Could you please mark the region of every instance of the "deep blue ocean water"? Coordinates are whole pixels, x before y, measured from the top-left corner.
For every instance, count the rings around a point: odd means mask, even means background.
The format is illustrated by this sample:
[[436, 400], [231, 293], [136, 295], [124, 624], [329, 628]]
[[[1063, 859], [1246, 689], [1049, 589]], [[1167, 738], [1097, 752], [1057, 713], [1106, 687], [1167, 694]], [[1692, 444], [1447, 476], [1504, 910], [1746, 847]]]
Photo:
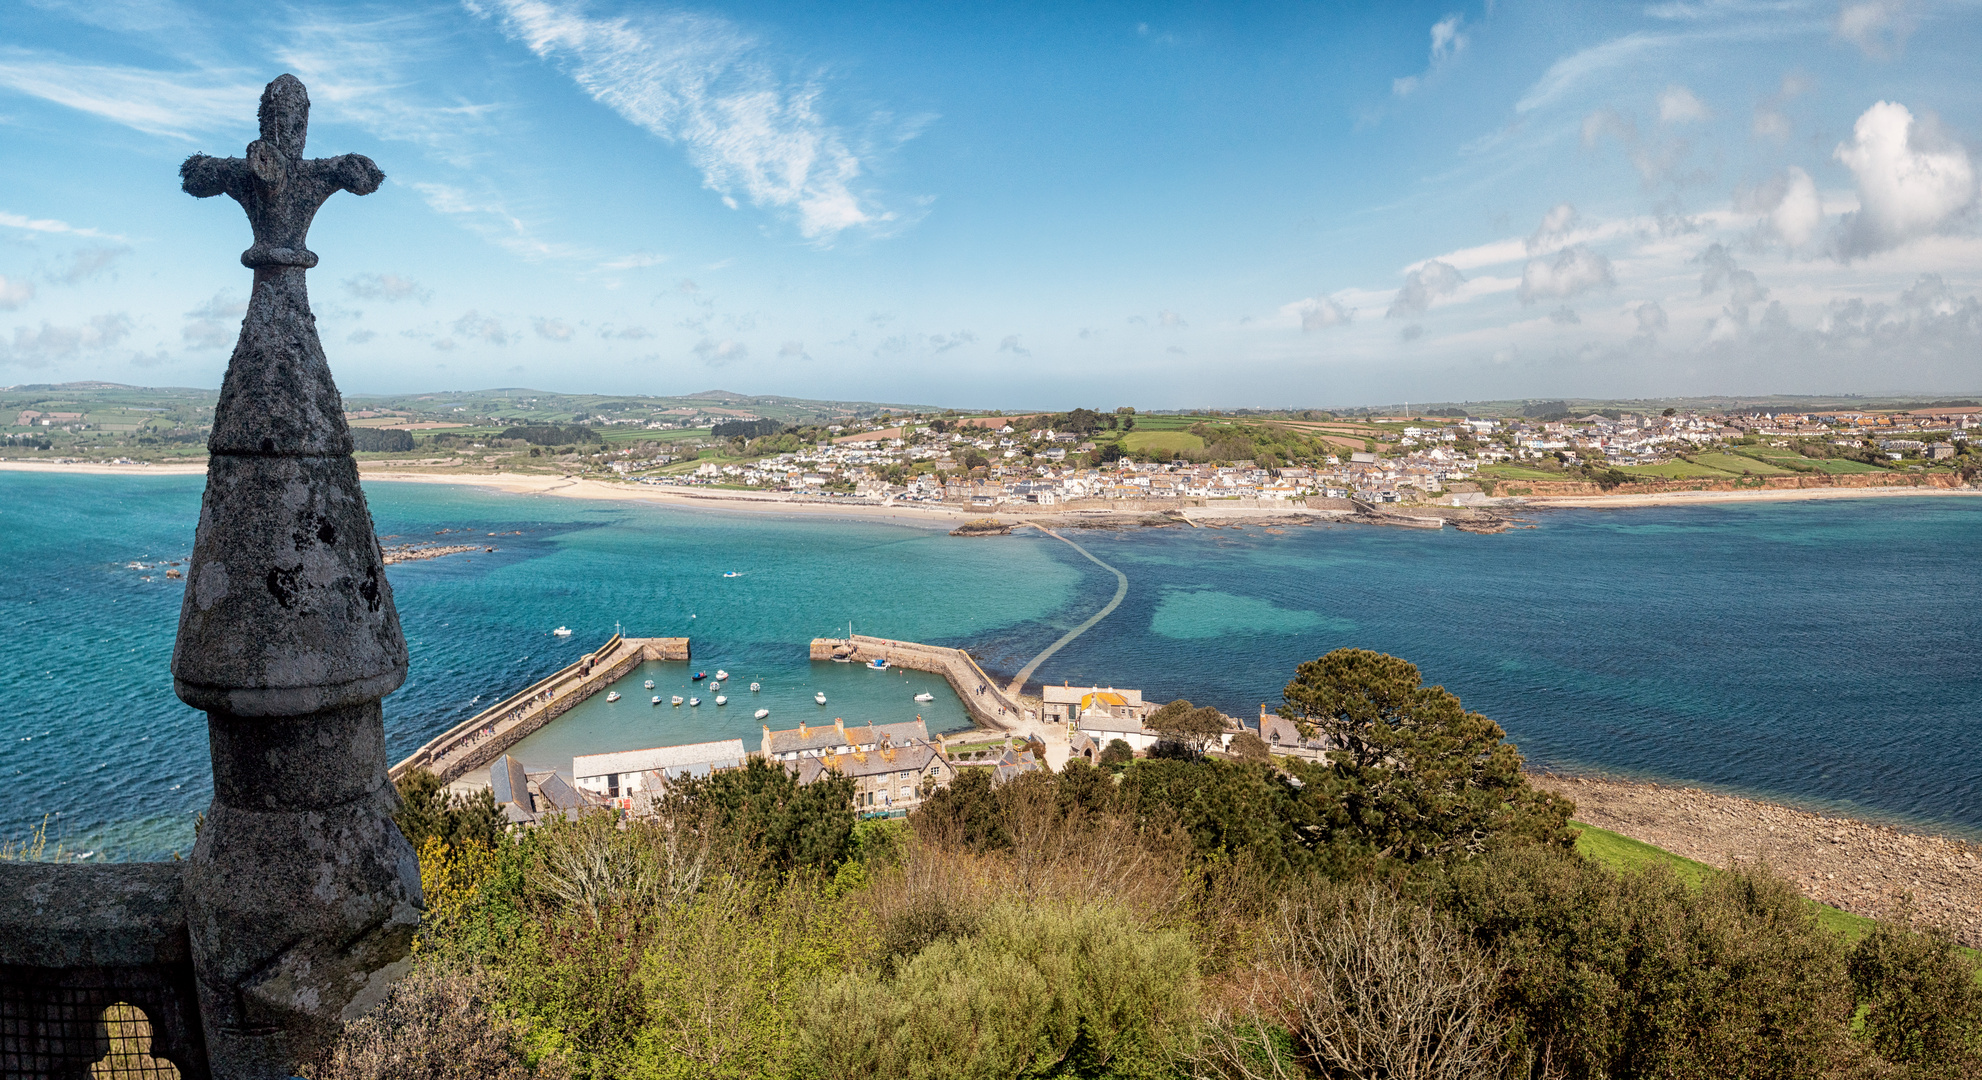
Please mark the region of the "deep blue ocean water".
[[[1503, 726], [1533, 763], [1673, 780], [1982, 836], [1982, 500], [1922, 498], [1542, 513], [1533, 527], [1495, 536], [1357, 527], [1093, 530], [1068, 533], [1131, 579], [1123, 607], [1045, 663], [1036, 678], [1137, 686], [1157, 701], [1182, 696], [1245, 716], [1274, 701], [1297, 663], [1348, 644], [1402, 655]], [[809, 638], [855, 631], [967, 647], [995, 673], [1013, 671], [1112, 596], [1115, 580], [1059, 542], [1035, 535], [963, 540], [919, 527], [509, 495], [464, 487], [378, 483], [367, 486], [379, 532], [407, 540], [471, 538], [500, 550], [395, 566], [389, 571], [413, 656], [413, 675], [385, 706], [394, 757], [598, 644], [621, 622], [630, 634], [692, 636], [697, 667], [765, 681], [779, 722], [792, 722], [816, 682], [848, 721], [904, 718], [912, 678], [809, 663]], [[181, 586], [126, 565], [186, 556], [204, 479], [0, 473], [0, 837], [18, 839], [47, 813], [69, 848], [147, 859], [189, 846], [192, 816], [210, 797], [203, 717], [173, 698], [168, 668]], [[747, 701], [695, 713], [647, 706], [629, 681], [633, 717], [580, 718], [547, 753], [587, 749], [585, 727], [636, 745], [759, 734]], [[927, 710], [933, 728], [954, 727], [956, 703], [942, 695]]]

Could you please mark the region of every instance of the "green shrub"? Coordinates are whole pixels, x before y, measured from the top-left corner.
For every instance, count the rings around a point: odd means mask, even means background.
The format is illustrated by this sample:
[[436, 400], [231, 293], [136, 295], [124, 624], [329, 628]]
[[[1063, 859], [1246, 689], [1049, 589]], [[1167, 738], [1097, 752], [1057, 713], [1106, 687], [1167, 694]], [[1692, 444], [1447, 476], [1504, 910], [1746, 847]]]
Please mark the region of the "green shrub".
[[1848, 960], [1848, 970], [1862, 1014], [1861, 1036], [1865, 1044], [1885, 1061], [1902, 1068], [1905, 1076], [1936, 1080], [1982, 1076], [1982, 987], [1978, 987], [1976, 966], [1959, 952], [1951, 936], [1942, 928], [1920, 934], [1890, 923], [1880, 923], [1855, 945]]

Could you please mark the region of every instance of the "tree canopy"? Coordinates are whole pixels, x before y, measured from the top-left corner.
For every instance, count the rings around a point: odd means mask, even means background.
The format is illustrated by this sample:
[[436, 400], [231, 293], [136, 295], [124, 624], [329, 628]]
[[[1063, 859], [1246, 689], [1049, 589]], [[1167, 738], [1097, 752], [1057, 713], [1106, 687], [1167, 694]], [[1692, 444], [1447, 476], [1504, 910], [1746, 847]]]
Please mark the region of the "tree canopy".
[[1425, 686], [1416, 666], [1396, 657], [1361, 649], [1340, 649], [1300, 666], [1283, 691], [1285, 714], [1309, 730], [1319, 727], [1339, 749], [1329, 753], [1338, 827], [1360, 835], [1377, 856], [1412, 861], [1481, 850], [1508, 837], [1521, 837], [1565, 848], [1574, 843], [1567, 821], [1571, 803], [1529, 785], [1521, 772], [1522, 758], [1496, 722], [1464, 709], [1459, 698], [1439, 686]]
[[1212, 746], [1220, 743], [1223, 735], [1229, 730], [1226, 719], [1218, 709], [1209, 706], [1197, 707], [1187, 700], [1179, 699], [1165, 704], [1150, 714], [1144, 721], [1145, 727], [1158, 733], [1166, 740], [1184, 747], [1194, 755], [1202, 754]]

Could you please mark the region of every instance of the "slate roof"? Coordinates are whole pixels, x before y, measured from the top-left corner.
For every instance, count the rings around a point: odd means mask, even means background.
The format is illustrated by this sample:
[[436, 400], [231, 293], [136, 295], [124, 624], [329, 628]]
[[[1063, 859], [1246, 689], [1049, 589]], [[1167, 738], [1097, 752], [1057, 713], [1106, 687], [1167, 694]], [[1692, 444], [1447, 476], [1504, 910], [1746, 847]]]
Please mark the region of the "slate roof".
[[734, 768], [743, 766], [747, 753], [741, 738], [580, 756], [573, 759], [572, 773], [579, 779], [617, 774], [661, 772], [671, 779], [686, 775], [705, 776], [714, 768]]

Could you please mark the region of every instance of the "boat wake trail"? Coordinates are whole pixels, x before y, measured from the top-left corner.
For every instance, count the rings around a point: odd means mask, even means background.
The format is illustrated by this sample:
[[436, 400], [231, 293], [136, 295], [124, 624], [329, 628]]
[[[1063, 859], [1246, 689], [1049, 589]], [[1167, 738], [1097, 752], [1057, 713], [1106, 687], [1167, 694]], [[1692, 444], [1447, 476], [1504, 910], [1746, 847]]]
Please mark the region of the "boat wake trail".
[[1125, 598], [1128, 588], [1128, 580], [1122, 572], [1104, 562], [1078, 544], [1043, 526], [1030, 522], [1026, 523], [1067, 544], [1086, 558], [1114, 575], [1118, 583], [1115, 593], [1108, 603], [1093, 615], [1061, 637], [1032, 659], [1017, 673], [1007, 688], [1007, 693], [1015, 697], [1020, 694], [1025, 683], [1044, 662], [1063, 647], [1091, 628], [1115, 610]]

